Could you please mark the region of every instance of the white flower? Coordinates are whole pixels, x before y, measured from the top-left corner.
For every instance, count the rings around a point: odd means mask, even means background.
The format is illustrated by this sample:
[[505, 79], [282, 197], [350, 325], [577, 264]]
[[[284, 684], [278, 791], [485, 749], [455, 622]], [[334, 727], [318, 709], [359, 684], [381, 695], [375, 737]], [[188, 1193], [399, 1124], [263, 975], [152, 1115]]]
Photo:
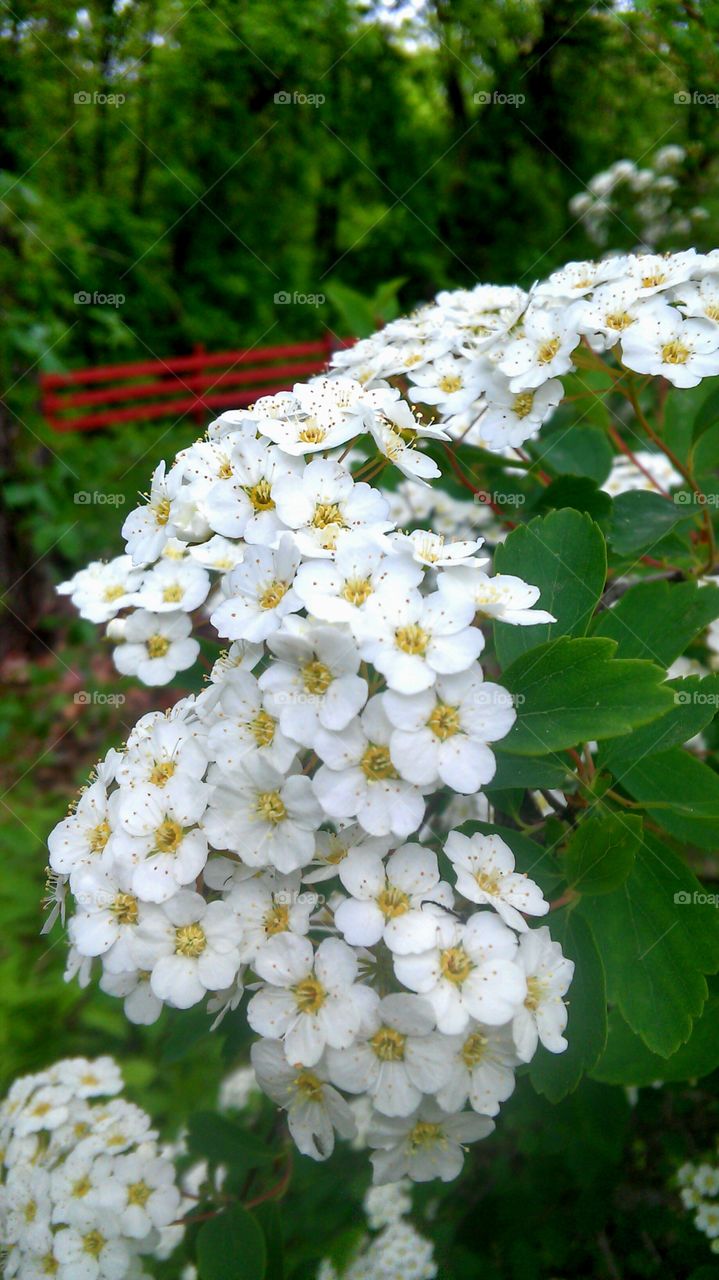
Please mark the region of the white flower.
[[116, 1227], [108, 1217], [103, 1223], [102, 1229], [99, 1225], [89, 1230], [73, 1227], [63, 1228], [54, 1236], [53, 1253], [59, 1264], [59, 1269], [54, 1273], [59, 1280], [117, 1280], [126, 1275], [130, 1264], [130, 1256], [127, 1244], [119, 1237]]
[[143, 901], [162, 903], [173, 895], [177, 889], [194, 881], [202, 870], [207, 859], [207, 839], [204, 832], [196, 825], [205, 810], [205, 794], [195, 795], [190, 789], [181, 797], [166, 797], [155, 788], [128, 788], [121, 793], [123, 830], [118, 831], [116, 838], [116, 855], [119, 865], [132, 868], [132, 893]]
[[89, 867], [78, 870], [73, 877], [73, 888], [77, 909], [68, 926], [68, 933], [71, 941], [82, 956], [99, 956], [113, 951], [113, 968], [127, 968], [127, 950], [130, 938], [139, 918], [139, 902], [131, 891], [132, 875], [131, 870], [114, 867], [112, 873], [102, 868]]
[[392, 522], [387, 520], [388, 506], [386, 499], [368, 483], [355, 483], [347, 470], [339, 464], [330, 460], [316, 459], [308, 464], [300, 481], [296, 478], [279, 479], [273, 490], [278, 513], [285, 525], [295, 530], [298, 549], [306, 556], [331, 555], [341, 530], [369, 528], [374, 532], [386, 532], [392, 528]]
[[126, 541], [127, 550], [136, 565], [150, 564], [159, 557], [168, 538], [175, 534], [175, 527], [171, 519], [172, 502], [177, 497], [182, 481], [182, 468], [174, 468], [165, 476], [165, 463], [161, 462], [153, 473], [149, 500], [146, 505], [137, 508], [128, 515], [122, 527], [122, 535]]
[[282, 628], [269, 639], [268, 646], [278, 659], [259, 678], [266, 705], [277, 717], [284, 734], [305, 747], [312, 747], [318, 727], [333, 731], [343, 731], [366, 704], [368, 691], [367, 681], [357, 674], [360, 663], [358, 650], [350, 635], [341, 628], [317, 625], [305, 619], [288, 617]]
[[219, 781], [203, 823], [212, 844], [219, 849], [229, 849], [241, 854], [247, 865], [257, 867], [271, 866], [284, 873], [289, 873], [311, 861], [314, 849], [314, 833], [322, 820], [322, 812], [309, 778], [301, 775], [285, 776], [254, 756], [248, 754], [231, 779]]
[[269, 939], [283, 932], [290, 932], [299, 936], [308, 934], [310, 917], [318, 902], [317, 896], [310, 892], [300, 893], [300, 872], [285, 877], [271, 872], [253, 875], [232, 887], [226, 900], [236, 915], [241, 933], [241, 961], [252, 964]]
[[274, 1040], [264, 1040], [252, 1045], [251, 1057], [259, 1085], [273, 1101], [287, 1111], [289, 1129], [298, 1148], [302, 1153], [316, 1160], [328, 1159], [334, 1149], [335, 1129], [342, 1137], [350, 1139], [356, 1135], [356, 1125], [352, 1112], [341, 1094], [327, 1082], [326, 1071], [320, 1064], [315, 1064], [311, 1070], [288, 1063], [281, 1044]]
[[492, 1027], [470, 1022], [462, 1035], [445, 1042], [445, 1052], [451, 1053], [451, 1070], [448, 1080], [437, 1092], [437, 1101], [445, 1111], [454, 1112], [461, 1110], [468, 1100], [475, 1111], [488, 1116], [494, 1116], [499, 1112], [500, 1104], [508, 1099], [514, 1091], [515, 1083], [514, 1069], [520, 1062], [514, 1044], [510, 1027]]
[[417, 586], [423, 578], [423, 569], [406, 556], [387, 556], [377, 540], [359, 532], [347, 531], [338, 535], [334, 561], [313, 560], [301, 565], [294, 583], [294, 590], [309, 613], [322, 620], [333, 622], [348, 622], [351, 626], [363, 612], [367, 602], [385, 583], [390, 593], [407, 591]]
[[396, 1182], [407, 1175], [414, 1182], [425, 1182], [438, 1178], [445, 1182], [453, 1180], [461, 1171], [464, 1161], [464, 1149], [467, 1144], [488, 1136], [495, 1127], [488, 1117], [466, 1112], [448, 1116], [433, 1100], [425, 1100], [414, 1114], [405, 1118], [391, 1118], [375, 1114], [368, 1135], [369, 1144], [376, 1149], [371, 1158], [375, 1184]]
[[426, 997], [435, 1009], [438, 1029], [448, 1034], [463, 1033], [471, 1018], [492, 1025], [504, 1025], [516, 1014], [527, 992], [523, 970], [517, 962], [517, 937], [495, 914], [483, 912], [473, 915], [465, 925], [446, 917], [435, 919], [435, 946], [416, 954], [393, 956], [396, 977], [406, 987]]
[[400, 993], [387, 996], [376, 1005], [368, 1016], [360, 1038], [349, 1048], [327, 1050], [327, 1068], [330, 1080], [349, 1093], [369, 1093], [376, 1109], [384, 1115], [407, 1116], [414, 1112], [425, 1094], [433, 1094], [448, 1080], [450, 1068], [445, 1039], [435, 1032], [435, 1017], [431, 1006], [421, 998]]
[[702, 378], [719, 373], [719, 325], [706, 319], [685, 319], [674, 309], [663, 304], [644, 308], [641, 315], [622, 337], [622, 360], [627, 367], [637, 372], [663, 376], [675, 386], [687, 388], [698, 385]]
[[225, 463], [226, 478], [216, 482], [206, 495], [204, 505], [206, 517], [212, 529], [228, 538], [243, 538], [246, 543], [272, 546], [285, 526], [275, 510], [274, 487], [281, 478], [298, 477], [302, 474], [302, 464], [265, 441], [253, 439], [243, 439], [236, 442]]
[[105, 968], [99, 982], [100, 988], [108, 994], [123, 999], [125, 1015], [131, 1023], [138, 1025], [152, 1025], [158, 1020], [164, 1004], [155, 994], [150, 985], [150, 971], [134, 969], [114, 973]]
[[266, 640], [280, 625], [283, 618], [302, 606], [291, 586], [300, 560], [300, 554], [289, 535], [283, 535], [276, 550], [263, 547], [248, 549], [243, 562], [231, 571], [226, 581], [226, 589], [230, 595], [212, 612], [211, 619], [220, 636], [253, 641]]
[[282, 772], [289, 768], [296, 755], [296, 743], [289, 740], [278, 724], [278, 718], [267, 709], [268, 704], [255, 677], [249, 671], [238, 669], [229, 673], [220, 686], [219, 698], [214, 702], [207, 741], [207, 752], [224, 773], [231, 776], [237, 768], [250, 754]]
[[[453, 565], [475, 555], [484, 542], [483, 537], [472, 541], [446, 540], [443, 535], [427, 530], [417, 529], [408, 534], [396, 534], [395, 545], [400, 549], [405, 548], [410, 551], [414, 559], [419, 563], [430, 568]], [[485, 557], [478, 563], [486, 563]]]
[[132, 940], [132, 952], [138, 966], [151, 970], [151, 988], [158, 998], [182, 1009], [198, 1003], [208, 991], [223, 990], [231, 985], [238, 971], [240, 963], [239, 945], [240, 937], [239, 924], [231, 908], [225, 903], [217, 901], [208, 904], [200, 894], [184, 890], [177, 893], [161, 907], [150, 907], [145, 910]]
[[57, 873], [70, 874], [79, 868], [87, 866], [104, 867], [110, 864], [112, 857], [110, 843], [116, 823], [117, 795], [108, 797], [105, 785], [98, 779], [81, 794], [74, 812], [55, 827], [48, 840], [51, 869]]
[[448, 674], [466, 670], [480, 654], [485, 641], [480, 630], [470, 626], [474, 616], [474, 602], [465, 595], [435, 592], [423, 597], [416, 589], [400, 595], [384, 589], [369, 601], [356, 627], [362, 656], [369, 661], [385, 676], [389, 688], [405, 694], [413, 694], [429, 688], [440, 674]]
[[439, 677], [433, 688], [408, 696], [390, 690], [382, 696], [384, 709], [394, 728], [390, 741], [390, 757], [401, 776], [421, 787], [440, 781], [461, 794], [474, 794], [494, 776], [496, 765], [493, 753], [486, 744], [502, 738], [508, 733], [516, 717], [510, 693], [498, 685], [483, 681], [481, 669], [477, 666], [459, 674]]
[[165, 798], [181, 802], [190, 789], [196, 797], [207, 793], [208, 789], [202, 782], [207, 767], [208, 757], [204, 742], [197, 729], [176, 713], [177, 705], [171, 714], [153, 713], [139, 721], [129, 738], [125, 752], [119, 758], [116, 772], [117, 780], [122, 786], [139, 786], [153, 789], [153, 793], [162, 792]]
[[475, 612], [514, 625], [532, 625], [556, 622], [555, 617], [546, 611], [532, 608], [540, 596], [540, 589], [512, 575], [496, 574], [491, 577], [482, 571], [466, 566], [457, 566], [443, 571], [438, 578], [439, 591], [454, 601], [461, 602], [471, 601]]
[[509, 380], [510, 391], [517, 392], [538, 387], [549, 380], [569, 371], [572, 367], [571, 355], [578, 343], [578, 333], [561, 309], [549, 310], [534, 302], [523, 315], [521, 335], [508, 343], [497, 365]]
[[418, 828], [424, 812], [424, 801], [419, 790], [400, 778], [391, 761], [389, 746], [392, 728], [382, 708], [381, 699], [375, 695], [368, 703], [360, 718], [354, 721], [341, 733], [332, 733], [319, 728], [315, 740], [315, 749], [323, 764], [313, 778], [314, 790], [324, 810], [331, 818], [341, 820], [355, 818], [369, 835], [382, 836], [392, 833], [404, 839]]
[[339, 865], [352, 850], [359, 849], [382, 858], [388, 853], [393, 843], [392, 836], [374, 837], [368, 836], [357, 823], [352, 823], [341, 827], [340, 831], [317, 831], [316, 836], [316, 845], [312, 868], [303, 874], [303, 880], [307, 883], [319, 883], [335, 876]]
[[552, 378], [536, 388], [512, 389], [508, 378], [495, 371], [492, 382], [486, 394], [487, 405], [478, 421], [478, 427], [486, 447], [499, 450], [509, 446], [516, 447], [537, 433], [542, 423], [546, 421], [563, 398], [564, 388], [560, 379]]
[[411, 400], [436, 406], [443, 417], [461, 412], [474, 402], [484, 389], [485, 379], [478, 363], [446, 355], [419, 369], [410, 371], [411, 386], [410, 395]]
[[493, 906], [506, 924], [519, 931], [525, 931], [528, 926], [521, 913], [532, 915], [545, 915], [550, 906], [544, 899], [538, 885], [527, 876], [516, 872], [514, 855], [508, 845], [496, 834], [484, 835], [478, 832], [468, 838], [457, 831], [451, 831], [444, 848], [456, 871], [458, 892], [471, 902]]
[[274, 1039], [282, 1039], [288, 1062], [312, 1067], [319, 1061], [326, 1045], [336, 1048], [347, 1048], [356, 1038], [372, 992], [356, 984], [357, 958], [351, 948], [337, 938], [326, 938], [315, 951], [309, 939], [283, 933], [270, 939], [255, 962], [256, 973], [267, 984], [253, 996], [248, 1006], [247, 1015], [251, 1027], [261, 1035]]
[[174, 1182], [174, 1168], [171, 1161], [155, 1154], [154, 1144], [143, 1144], [135, 1151], [115, 1157], [100, 1157], [98, 1173], [101, 1178], [99, 1201], [100, 1207], [118, 1222], [123, 1234], [133, 1239], [142, 1240], [154, 1229], [159, 1230], [167, 1226], [179, 1215], [181, 1198], [180, 1193]]
[[405, 475], [424, 482], [437, 478], [441, 474], [439, 468], [432, 458], [414, 447], [417, 442], [423, 439], [444, 440], [449, 438], [443, 429], [436, 427], [426, 427], [417, 419], [407, 403], [399, 397], [399, 392], [394, 388], [384, 388], [367, 394], [367, 400], [372, 407], [361, 407], [361, 418], [365, 429], [369, 430], [380, 453]]
[[93, 562], [56, 588], [59, 594], [69, 596], [82, 617], [96, 623], [107, 622], [132, 602], [132, 597], [142, 581], [142, 571], [133, 567], [132, 556], [121, 555], [106, 563], [101, 561]]
[[193, 664], [199, 653], [199, 643], [190, 637], [191, 622], [187, 614], [180, 612], [158, 614], [139, 609], [126, 619], [124, 631], [124, 642], [113, 649], [113, 659], [120, 674], [136, 676], [146, 685], [155, 686], [167, 684], [178, 671], [183, 671]]
[[178, 610], [190, 613], [201, 605], [206, 598], [210, 587], [210, 577], [206, 570], [190, 561], [176, 562], [168, 560], [162, 560], [144, 575], [141, 587], [135, 592], [132, 603], [153, 613], [171, 612]]
[[568, 1046], [563, 1034], [567, 1021], [567, 1010], [563, 998], [571, 983], [574, 971], [574, 963], [563, 955], [560, 945], [552, 940], [549, 929], [544, 926], [522, 934], [517, 960], [526, 977], [526, 995], [513, 1020], [513, 1033], [518, 1054], [525, 1062], [532, 1059], [539, 1041], [552, 1053], [562, 1052]]
[[352, 849], [338, 866], [340, 880], [351, 896], [335, 908], [335, 924], [351, 945], [373, 947], [381, 938], [391, 950], [401, 955], [434, 946], [436, 913], [431, 906], [449, 909], [454, 905], [450, 886], [441, 881], [436, 854], [418, 844], [406, 844], [394, 852], [385, 863], [381, 856], [363, 848]]

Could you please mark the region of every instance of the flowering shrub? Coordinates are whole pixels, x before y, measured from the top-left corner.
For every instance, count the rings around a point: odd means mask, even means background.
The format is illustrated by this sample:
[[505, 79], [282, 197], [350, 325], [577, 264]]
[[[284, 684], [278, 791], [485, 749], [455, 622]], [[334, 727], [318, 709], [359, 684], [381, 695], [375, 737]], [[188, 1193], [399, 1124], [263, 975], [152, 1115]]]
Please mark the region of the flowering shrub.
[[[70, 906], [68, 975], [88, 984], [94, 967], [133, 1023], [152, 1024], [166, 1005], [182, 1011], [203, 1003], [221, 1036], [245, 1022], [256, 1035], [250, 1058], [260, 1088], [283, 1112], [300, 1153], [325, 1161], [339, 1137], [356, 1141], [359, 1115], [376, 1182], [451, 1180], [460, 1174], [470, 1144], [487, 1137], [521, 1074], [553, 1102], [575, 1089], [583, 1075], [633, 1085], [636, 1054], [653, 1055], [661, 1079], [679, 1048], [691, 1075], [691, 1043], [719, 957], [719, 923], [693, 871], [692, 850], [712, 848], [719, 834], [719, 788], [706, 739], [719, 695], [706, 667], [671, 668], [719, 614], [711, 464], [716, 397], [701, 381], [719, 374], [719, 255], [691, 252], [570, 264], [531, 289], [485, 286], [449, 293], [336, 356], [330, 374], [219, 417], [199, 441], [156, 470], [148, 498], [123, 524], [126, 554], [83, 570], [62, 587], [85, 617], [106, 624], [118, 671], [159, 687], [211, 654], [206, 686], [136, 723], [121, 751], [110, 749], [71, 812], [49, 837], [54, 916]], [[250, 1232], [236, 1200], [205, 1228]], [[197, 1257], [201, 1276], [213, 1277], [207, 1246]]]

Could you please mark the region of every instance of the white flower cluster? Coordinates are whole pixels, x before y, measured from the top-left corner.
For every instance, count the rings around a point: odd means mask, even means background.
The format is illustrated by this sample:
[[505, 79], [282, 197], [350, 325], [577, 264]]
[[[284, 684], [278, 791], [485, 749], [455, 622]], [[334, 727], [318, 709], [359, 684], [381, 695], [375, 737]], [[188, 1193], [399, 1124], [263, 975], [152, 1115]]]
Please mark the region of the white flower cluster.
[[[143, 581], [107, 603], [136, 607], [123, 621], [118, 666], [156, 684], [189, 659], [190, 614], [210, 593], [207, 549], [221, 540], [227, 562], [208, 607], [212, 626], [232, 647], [215, 665], [207, 689], [137, 723], [122, 752], [110, 751], [72, 813], [56, 827], [49, 841], [58, 910], [69, 886], [76, 907], [68, 925], [72, 949], [68, 972], [86, 980], [99, 957], [102, 989], [121, 998], [132, 1021], [154, 1022], [164, 1003], [186, 1009], [208, 997], [212, 1013], [235, 1009], [249, 987], [248, 1022], [261, 1037], [252, 1058], [260, 1085], [287, 1113], [299, 1149], [319, 1160], [331, 1154], [335, 1130], [350, 1137], [355, 1125], [344, 1094], [369, 1096], [376, 1111], [369, 1131], [377, 1180], [454, 1178], [463, 1164], [463, 1144], [488, 1134], [501, 1102], [512, 1093], [515, 1066], [531, 1058], [540, 1040], [552, 1053], [564, 1049], [565, 995], [573, 969], [545, 927], [529, 931], [526, 920], [549, 910], [537, 885], [516, 871], [512, 850], [497, 836], [450, 831], [441, 814], [454, 795], [475, 797], [495, 774], [492, 744], [507, 735], [516, 717], [509, 692], [483, 678], [478, 614], [525, 626], [553, 619], [535, 606], [539, 589], [515, 577], [487, 574], [478, 539], [450, 542], [431, 532], [397, 533], [384, 495], [350, 471], [349, 446], [365, 433], [408, 474], [429, 476], [435, 464], [416, 447], [427, 434], [394, 389], [325, 378], [219, 419], [204, 440], [183, 452], [169, 472], [157, 471], [149, 501], [126, 520], [127, 552]], [[441, 878], [440, 856], [456, 884]]]
[[674, 207], [674, 198], [681, 187], [686, 151], [679, 145], [668, 145], [659, 149], [648, 163], [640, 169], [631, 159], [621, 159], [591, 178], [585, 191], [577, 193], [569, 202], [569, 211], [581, 221], [591, 241], [600, 247], [608, 244], [611, 221], [628, 217], [637, 223], [639, 236], [644, 247], [653, 247], [669, 238], [689, 235], [696, 224], [708, 218], [708, 211], [699, 205], [685, 212]]
[[683, 483], [682, 477], [663, 454], [648, 450], [634, 450], [631, 457], [622, 453], [615, 457], [610, 474], [602, 485], [602, 489], [613, 497], [632, 491], [643, 491], [665, 493]]
[[719, 1254], [719, 1163], [705, 1161], [700, 1163], [687, 1162], [681, 1166], [676, 1175], [681, 1201], [685, 1208], [694, 1212], [694, 1226], [709, 1239], [712, 1252]]
[[432, 1243], [421, 1235], [407, 1218], [412, 1208], [408, 1182], [399, 1182], [390, 1187], [372, 1188], [366, 1194], [363, 1205], [370, 1230], [378, 1234], [365, 1236], [351, 1261], [340, 1273], [328, 1259], [322, 1261], [316, 1280], [433, 1280], [438, 1275]]
[[79, 1058], [60, 1061], [48, 1069], [16, 1080], [0, 1107], [0, 1242], [3, 1253], [3, 1277], [24, 1280], [117, 1280], [143, 1277], [142, 1256], [166, 1256], [168, 1240], [173, 1248], [180, 1229], [172, 1227], [182, 1207], [172, 1162], [164, 1156], [147, 1114], [118, 1096], [123, 1084], [119, 1069], [111, 1058], [91, 1060]]
[[663, 376], [678, 387], [696, 386], [704, 377], [719, 374], [719, 250], [703, 255], [692, 250], [672, 255], [642, 254], [617, 256], [598, 262], [572, 262], [525, 292], [520, 288], [485, 285], [439, 294], [437, 300], [334, 356], [333, 364], [341, 374], [352, 374], [371, 389], [379, 379], [406, 378], [410, 401], [425, 405], [451, 437], [500, 452], [535, 437], [563, 397], [562, 377], [574, 369], [573, 354], [582, 341], [596, 353], [609, 353], [633, 372]]

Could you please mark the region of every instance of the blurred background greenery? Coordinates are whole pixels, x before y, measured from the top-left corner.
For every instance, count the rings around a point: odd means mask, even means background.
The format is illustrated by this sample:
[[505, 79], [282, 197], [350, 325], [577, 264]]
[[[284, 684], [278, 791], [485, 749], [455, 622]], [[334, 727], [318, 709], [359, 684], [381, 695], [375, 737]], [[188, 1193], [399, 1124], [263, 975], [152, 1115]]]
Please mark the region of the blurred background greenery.
[[[44, 423], [37, 404], [39, 372], [184, 354], [201, 342], [210, 351], [362, 332], [446, 288], [484, 281], [529, 284], [565, 261], [598, 251], [569, 203], [597, 173], [625, 156], [642, 167], [661, 146], [680, 145], [686, 151], [672, 203], [679, 220], [699, 204], [706, 219], [660, 248], [713, 247], [718, 175], [719, 5], [712, 0], [397, 0], [193, 0], [0, 0], [0, 478], [0, 568], [3, 579], [2, 710], [0, 714], [2, 873], [0, 880], [0, 1084], [66, 1053], [117, 1052], [138, 1100], [172, 1126], [214, 1091], [223, 1070], [242, 1056], [243, 1045], [207, 1041], [204, 1019], [163, 1020], [149, 1032], [128, 1027], [118, 1002], [62, 982], [64, 943], [38, 937], [46, 836], [94, 761], [158, 698], [116, 680], [94, 628], [75, 620], [51, 588], [87, 560], [120, 551], [119, 525], [156, 463], [196, 437], [194, 420], [124, 426], [86, 436], [56, 435]], [[476, 1182], [426, 1196], [447, 1275], [528, 1280], [555, 1277], [684, 1277], [711, 1257], [666, 1190], [671, 1169], [716, 1131], [717, 1098], [705, 1081], [702, 1091], [644, 1091], [634, 1109], [614, 1091], [592, 1083], [555, 1109], [520, 1086], [497, 1143], [476, 1156]], [[366, 1167], [348, 1154], [344, 1171], [301, 1166], [288, 1207], [297, 1276], [313, 1275], [328, 1225], [350, 1232]], [[609, 218], [607, 249], [633, 248], [641, 234], [631, 208]], [[75, 303], [79, 292], [125, 296], [119, 307]], [[83, 489], [116, 494], [118, 506], [76, 504]], [[321, 304], [276, 302], [277, 293], [322, 296]], [[127, 701], [119, 708], [101, 700], [120, 689]], [[351, 1192], [338, 1203], [338, 1182]]]

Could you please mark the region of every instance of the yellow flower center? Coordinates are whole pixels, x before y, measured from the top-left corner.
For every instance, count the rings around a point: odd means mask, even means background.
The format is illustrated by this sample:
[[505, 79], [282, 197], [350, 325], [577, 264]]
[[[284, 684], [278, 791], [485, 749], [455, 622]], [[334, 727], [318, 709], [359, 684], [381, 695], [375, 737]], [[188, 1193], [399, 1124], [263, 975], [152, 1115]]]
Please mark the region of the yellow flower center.
[[305, 1070], [300, 1072], [293, 1082], [298, 1092], [305, 1101], [312, 1102], [322, 1102], [322, 1083], [316, 1075], [310, 1071]]
[[152, 1193], [152, 1189], [143, 1181], [128, 1185], [127, 1192], [128, 1205], [135, 1205], [144, 1208], [148, 1201]]
[[711, 304], [705, 307], [705, 314], [711, 321], [719, 321], [719, 306]]
[[533, 1012], [537, 1010], [541, 1002], [543, 993], [544, 985], [538, 977], [529, 977], [527, 980], [527, 995], [524, 1002], [525, 1007], [529, 1010]]
[[174, 774], [176, 770], [176, 765], [174, 761], [167, 760], [165, 761], [159, 761], [154, 764], [149, 776], [149, 782], [156, 787], [161, 788], [165, 786], [167, 782]]
[[339, 525], [345, 528], [345, 523], [342, 514], [338, 505], [334, 503], [318, 503], [315, 508], [311, 522], [311, 526], [315, 528], [322, 529], [330, 525]]
[[126, 592], [126, 588], [119, 584], [115, 584], [106, 588], [104, 594], [104, 600], [109, 603], [121, 598]]
[[316, 659], [303, 666], [302, 672], [305, 690], [312, 695], [322, 695], [326, 692], [333, 680], [333, 675], [327, 666]]
[[266, 912], [263, 918], [263, 925], [266, 936], [272, 936], [285, 931], [289, 928], [289, 907], [275, 902], [272, 907]]
[[488, 1043], [488, 1039], [479, 1032], [475, 1032], [468, 1037], [463, 1046], [461, 1052], [461, 1056], [466, 1066], [471, 1069], [480, 1063], [485, 1053], [486, 1047]]
[[166, 603], [177, 603], [182, 600], [184, 593], [183, 588], [177, 583], [164, 587], [163, 594], [163, 601]]
[[168, 522], [170, 513], [170, 500], [167, 498], [163, 498], [155, 505], [155, 518], [158, 525], [164, 526]]
[[484, 871], [480, 870], [474, 873], [474, 878], [479, 888], [484, 892], [491, 895], [498, 895], [500, 891], [500, 884], [498, 878]]
[[73, 1184], [71, 1190], [71, 1195], [75, 1198], [82, 1199], [88, 1194], [92, 1187], [91, 1181], [87, 1175], [85, 1175]]
[[148, 638], [145, 643], [148, 654], [151, 659], [158, 659], [164, 657], [167, 653], [170, 647], [170, 641], [166, 636], [156, 633]]
[[429, 642], [429, 634], [422, 628], [416, 624], [410, 624], [399, 628], [395, 632], [395, 640], [397, 647], [409, 655], [415, 655], [424, 656]]
[[88, 842], [91, 852], [96, 853], [103, 851], [111, 835], [111, 828], [107, 821], [102, 821], [88, 833]]
[[462, 379], [456, 375], [445, 375], [440, 379], [438, 384], [440, 389], [447, 394], [453, 393], [461, 389], [462, 385]]
[[398, 775], [392, 764], [388, 747], [369, 744], [364, 753], [360, 762], [360, 767], [369, 781], [375, 781], [398, 778]]
[[56, 1275], [59, 1269], [59, 1264], [58, 1262], [52, 1253], [48, 1253], [42, 1257], [41, 1263], [43, 1274], [50, 1276]]
[[138, 917], [138, 902], [136, 897], [131, 894], [120, 892], [115, 897], [110, 907], [111, 911], [115, 917], [119, 925], [133, 925], [137, 923]]
[[676, 339], [662, 346], [662, 358], [664, 362], [673, 365], [682, 365], [687, 361], [691, 353], [689, 348], [683, 343]]
[[258, 814], [264, 821], [274, 825], [281, 823], [286, 817], [286, 808], [278, 791], [270, 791], [258, 794], [256, 802], [256, 810]]
[[245, 491], [255, 511], [268, 511], [274, 509], [275, 505], [271, 495], [271, 487], [270, 482], [266, 479], [262, 479], [254, 486], [245, 487]]
[[83, 1251], [95, 1258], [98, 1258], [104, 1247], [106, 1242], [105, 1238], [99, 1230], [94, 1230], [83, 1235]]
[[525, 418], [532, 410], [534, 399], [534, 393], [531, 391], [525, 391], [520, 393], [514, 398], [513, 405], [513, 411], [517, 417], [521, 419]]
[[665, 280], [665, 274], [661, 272], [656, 272], [658, 273], [647, 275], [641, 279], [641, 286], [644, 288], [651, 288], [661, 285]]
[[310, 444], [319, 444], [325, 439], [327, 432], [317, 424], [306, 424], [298, 434], [298, 441]]
[[382, 1026], [371, 1038], [369, 1042], [374, 1053], [379, 1060], [385, 1062], [392, 1062], [403, 1061], [405, 1054], [406, 1036], [390, 1027]]
[[343, 599], [352, 605], [358, 607], [364, 604], [373, 591], [372, 585], [369, 579], [353, 578], [346, 581], [340, 593]]
[[261, 709], [249, 724], [249, 728], [258, 747], [268, 746], [272, 743], [275, 733], [276, 722], [272, 716], [265, 710]]
[[459, 708], [446, 704], [438, 703], [430, 715], [427, 724], [434, 735], [442, 741], [457, 734], [460, 730]]
[[30, 1200], [24, 1205], [23, 1214], [24, 1221], [29, 1224], [35, 1221], [37, 1213], [37, 1204], [35, 1200]]
[[223, 479], [228, 479], [232, 477], [233, 473], [232, 467], [228, 459], [224, 459], [221, 464], [218, 470], [218, 478]]
[[538, 363], [543, 365], [549, 363], [553, 360], [560, 348], [561, 344], [560, 339], [556, 337], [542, 344], [538, 351], [537, 355]]
[[207, 945], [206, 935], [200, 925], [196, 923], [192, 923], [175, 929], [175, 954], [191, 958], [197, 958], [203, 953]]
[[458, 986], [462, 985], [474, 967], [471, 960], [462, 946], [457, 946], [446, 949], [440, 953], [440, 967], [443, 977], [452, 983]]
[[183, 829], [179, 822], [166, 818], [155, 831], [155, 848], [156, 852], [171, 854], [176, 852], [183, 838]]
[[429, 1146], [441, 1139], [442, 1135], [442, 1130], [439, 1124], [423, 1121], [419, 1121], [412, 1129], [408, 1135], [408, 1143], [413, 1150], [417, 1150], [423, 1147]]
[[262, 609], [272, 609], [277, 607], [287, 592], [288, 588], [288, 584], [275, 579], [261, 593], [258, 600], [259, 604]]
[[631, 325], [632, 321], [632, 317], [625, 311], [610, 313], [605, 318], [605, 322], [607, 327], [615, 331], [622, 331]]
[[390, 919], [403, 915], [410, 909], [410, 899], [408, 895], [397, 887], [387, 883], [384, 889], [378, 894], [376, 901], [385, 918]]
[[311, 976], [304, 979], [292, 988], [298, 1010], [302, 1013], [313, 1014], [317, 1013], [326, 1000], [326, 992], [318, 980]]

